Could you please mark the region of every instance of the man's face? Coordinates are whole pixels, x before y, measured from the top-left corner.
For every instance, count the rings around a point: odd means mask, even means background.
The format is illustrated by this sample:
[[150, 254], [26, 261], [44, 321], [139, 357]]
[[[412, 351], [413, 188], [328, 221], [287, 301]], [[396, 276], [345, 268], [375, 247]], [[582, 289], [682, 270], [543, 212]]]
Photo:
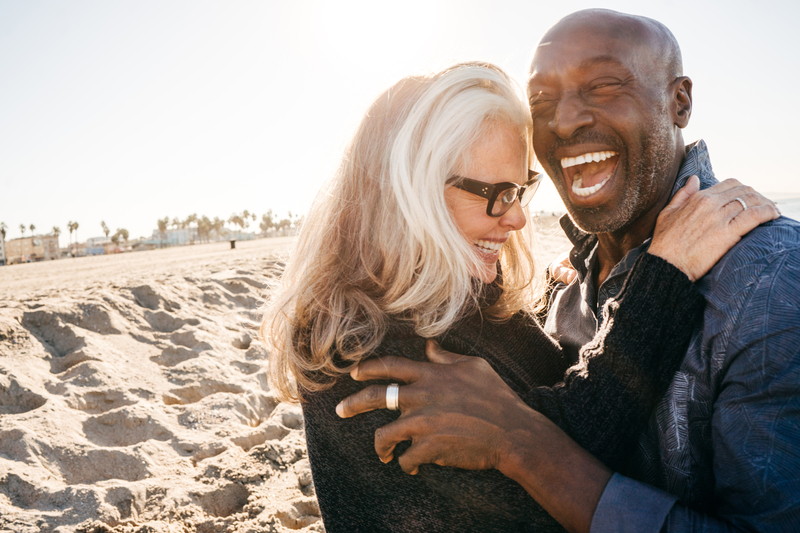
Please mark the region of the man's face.
[[674, 165], [676, 145], [676, 129], [668, 110], [668, 81], [666, 74], [653, 67], [653, 50], [625, 33], [613, 32], [601, 27], [573, 23], [561, 25], [551, 30], [537, 49], [532, 63], [528, 89], [533, 120], [533, 144], [537, 156], [552, 179], [576, 224], [590, 233], [607, 233], [624, 230], [650, 210], [659, 209], [671, 186], [670, 171]]

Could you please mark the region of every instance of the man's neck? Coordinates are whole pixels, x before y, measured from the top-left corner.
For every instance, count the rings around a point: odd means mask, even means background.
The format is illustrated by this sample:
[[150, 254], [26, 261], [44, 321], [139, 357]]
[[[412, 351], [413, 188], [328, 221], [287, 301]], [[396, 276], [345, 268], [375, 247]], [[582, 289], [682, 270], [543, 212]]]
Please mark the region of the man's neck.
[[597, 234], [598, 241], [597, 266], [592, 274], [594, 278], [594, 286], [598, 289], [608, 277], [613, 269], [625, 256], [629, 252], [643, 243], [652, 236], [659, 214], [669, 201], [672, 189], [683, 161], [683, 157], [677, 158], [670, 172], [670, 177], [660, 191], [658, 199], [640, 216], [629, 225], [615, 232]]
[[661, 210], [666, 205], [667, 201], [660, 201], [657, 207], [636, 220], [634, 224], [618, 232], [597, 234], [598, 240], [597, 263], [596, 269], [592, 274], [594, 278], [594, 286], [599, 288], [608, 277], [613, 269], [630, 251], [639, 246], [646, 240], [652, 236], [657, 217]]

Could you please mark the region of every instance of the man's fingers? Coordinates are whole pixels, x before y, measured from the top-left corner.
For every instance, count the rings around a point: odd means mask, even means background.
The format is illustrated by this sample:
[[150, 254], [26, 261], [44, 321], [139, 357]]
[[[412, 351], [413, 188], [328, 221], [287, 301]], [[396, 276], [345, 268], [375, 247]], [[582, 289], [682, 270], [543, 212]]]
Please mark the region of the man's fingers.
[[387, 385], [371, 385], [360, 391], [347, 397], [336, 406], [336, 412], [339, 417], [343, 418], [347, 418], [377, 409], [382, 409], [386, 408], [386, 397]]
[[418, 380], [423, 370], [426, 363], [414, 361], [402, 357], [387, 356], [375, 359], [370, 359], [361, 363], [351, 372], [351, 376], [354, 380], [361, 381], [380, 379], [386, 379], [406, 383], [410, 383]]
[[395, 447], [399, 443], [411, 439], [426, 429], [422, 418], [417, 417], [405, 418], [401, 417], [396, 421], [381, 427], [376, 430], [374, 444], [375, 450], [381, 461], [385, 463], [391, 461]]
[[440, 364], [454, 364], [462, 360], [464, 356], [446, 351], [434, 340], [429, 339], [426, 343], [426, 356], [430, 362]]

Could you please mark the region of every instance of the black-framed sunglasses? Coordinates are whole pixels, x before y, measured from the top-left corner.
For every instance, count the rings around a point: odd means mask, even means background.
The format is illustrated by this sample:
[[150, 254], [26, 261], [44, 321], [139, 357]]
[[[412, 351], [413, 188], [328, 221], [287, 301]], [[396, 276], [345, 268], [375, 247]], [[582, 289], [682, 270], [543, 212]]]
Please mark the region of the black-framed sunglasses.
[[512, 206], [515, 200], [519, 199], [521, 207], [525, 207], [531, 201], [541, 182], [542, 174], [529, 169], [528, 174], [529, 180], [522, 186], [516, 183], [504, 182], [492, 184], [477, 180], [458, 176], [454, 176], [447, 180], [447, 183], [457, 188], [488, 199], [486, 214], [491, 217], [499, 217], [506, 213]]

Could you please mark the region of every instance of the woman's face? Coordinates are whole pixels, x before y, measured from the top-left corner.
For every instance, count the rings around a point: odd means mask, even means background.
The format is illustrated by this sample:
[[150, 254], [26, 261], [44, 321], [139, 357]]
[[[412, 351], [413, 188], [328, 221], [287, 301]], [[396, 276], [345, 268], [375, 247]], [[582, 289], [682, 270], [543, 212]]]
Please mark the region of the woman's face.
[[[469, 192], [453, 187], [447, 187], [445, 191], [445, 199], [452, 213], [456, 225], [467, 240], [476, 248], [483, 263], [481, 270], [475, 276], [485, 283], [491, 283], [497, 276], [497, 263], [503, 245], [514, 231], [522, 229], [526, 223], [525, 215], [518, 201], [501, 217], [491, 217], [486, 214], [487, 199]], [[512, 182], [523, 185], [527, 177], [526, 153], [516, 128], [502, 123], [496, 123], [489, 128], [484, 136], [469, 153], [467, 164], [459, 175], [488, 183]]]

